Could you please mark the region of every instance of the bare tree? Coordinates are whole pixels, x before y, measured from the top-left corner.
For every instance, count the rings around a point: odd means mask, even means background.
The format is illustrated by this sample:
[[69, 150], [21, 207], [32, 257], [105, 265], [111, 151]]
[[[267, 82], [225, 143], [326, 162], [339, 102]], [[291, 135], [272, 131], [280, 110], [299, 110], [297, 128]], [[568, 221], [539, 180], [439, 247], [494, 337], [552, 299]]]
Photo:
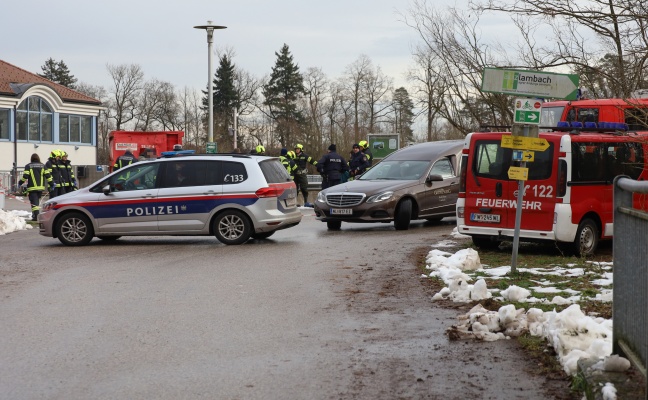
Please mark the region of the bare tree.
[[146, 131], [158, 129], [157, 123], [159, 114], [164, 98], [164, 87], [166, 83], [156, 79], [152, 79], [144, 83], [136, 98], [134, 116], [135, 130]]
[[436, 125], [437, 116], [444, 106], [444, 100], [446, 93], [445, 81], [440, 71], [442, 69], [437, 64], [436, 59], [430, 50], [424, 46], [418, 46], [414, 53], [414, 62], [415, 66], [408, 71], [407, 78], [409, 82], [413, 84], [414, 99], [416, 105], [426, 117], [426, 127], [427, 141], [433, 141], [439, 139], [437, 134]]
[[369, 57], [365, 55], [361, 55], [360, 57], [346, 68], [343, 79], [344, 85], [348, 94], [348, 98], [351, 100], [353, 108], [353, 120], [354, 142], [357, 143], [364, 135], [361, 131], [360, 121], [362, 110], [363, 89], [373, 70], [373, 66]]
[[585, 77], [584, 83], [592, 89], [617, 97], [629, 97], [633, 91], [646, 85], [646, 63], [648, 59], [648, 7], [645, 1], [623, 0], [584, 0], [580, 1], [558, 0], [535, 1], [531, 0], [475, 0], [472, 5], [474, 10], [481, 11], [486, 10], [510, 14], [519, 19], [530, 19], [549, 26], [553, 30], [555, 39], [554, 46], [548, 52], [554, 60], [549, 65], [568, 64]]
[[124, 130], [124, 125], [132, 121], [136, 115], [136, 111], [137, 97], [144, 79], [144, 74], [140, 66], [136, 64], [125, 65], [112, 65], [108, 64], [107, 69], [111, 76], [114, 85], [109, 92], [109, 112], [108, 117], [115, 121], [115, 130]]
[[363, 83], [364, 100], [368, 116], [367, 133], [373, 133], [378, 132], [377, 126], [387, 115], [390, 110], [391, 104], [389, 97], [393, 90], [393, 79], [383, 74], [379, 66], [369, 72]]

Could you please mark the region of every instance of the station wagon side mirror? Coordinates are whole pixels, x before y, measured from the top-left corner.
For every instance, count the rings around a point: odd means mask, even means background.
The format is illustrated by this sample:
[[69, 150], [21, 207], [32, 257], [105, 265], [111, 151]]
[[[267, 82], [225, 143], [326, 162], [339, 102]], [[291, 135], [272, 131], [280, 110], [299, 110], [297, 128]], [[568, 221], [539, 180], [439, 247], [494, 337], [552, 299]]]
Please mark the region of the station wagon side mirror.
[[443, 177], [441, 175], [437, 174], [430, 174], [426, 179], [426, 183], [430, 183], [436, 181], [443, 181]]

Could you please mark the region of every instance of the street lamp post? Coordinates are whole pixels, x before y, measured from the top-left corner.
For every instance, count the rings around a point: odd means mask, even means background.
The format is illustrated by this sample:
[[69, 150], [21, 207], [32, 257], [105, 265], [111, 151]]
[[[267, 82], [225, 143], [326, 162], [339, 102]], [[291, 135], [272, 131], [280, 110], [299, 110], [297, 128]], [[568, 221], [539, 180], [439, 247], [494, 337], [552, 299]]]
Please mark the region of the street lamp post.
[[213, 142], [214, 139], [213, 134], [213, 88], [212, 65], [212, 56], [213, 34], [214, 29], [226, 29], [226, 26], [221, 26], [213, 25], [212, 21], [208, 21], [207, 25], [194, 26], [195, 29], [203, 29], [207, 31], [208, 53], [208, 122], [208, 142]]

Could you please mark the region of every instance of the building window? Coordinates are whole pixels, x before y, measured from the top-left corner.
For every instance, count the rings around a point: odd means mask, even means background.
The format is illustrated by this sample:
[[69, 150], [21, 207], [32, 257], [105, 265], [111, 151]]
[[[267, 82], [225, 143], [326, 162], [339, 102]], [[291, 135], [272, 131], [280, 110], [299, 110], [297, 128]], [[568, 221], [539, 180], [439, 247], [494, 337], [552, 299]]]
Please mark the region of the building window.
[[92, 144], [92, 116], [83, 116], [60, 114], [59, 119], [59, 141], [62, 143], [77, 143]]
[[10, 115], [10, 110], [8, 109], [0, 109], [0, 140], [9, 140], [10, 138], [10, 133], [9, 129], [10, 125], [9, 121]]
[[19, 105], [16, 112], [17, 134], [17, 139], [42, 142], [52, 142], [53, 122], [53, 116], [51, 108], [46, 101], [36, 96], [30, 96]]

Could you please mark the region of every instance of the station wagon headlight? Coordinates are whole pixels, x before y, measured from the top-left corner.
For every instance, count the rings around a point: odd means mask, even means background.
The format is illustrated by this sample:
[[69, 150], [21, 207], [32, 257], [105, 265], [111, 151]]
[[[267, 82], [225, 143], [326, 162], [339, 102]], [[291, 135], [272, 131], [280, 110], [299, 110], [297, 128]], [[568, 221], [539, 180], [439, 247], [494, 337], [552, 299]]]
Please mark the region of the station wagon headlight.
[[321, 191], [319, 192], [318, 192], [316, 200], [318, 202], [326, 203], [326, 198], [322, 191]]
[[394, 192], [392, 191], [387, 191], [370, 197], [367, 199], [367, 203], [375, 203], [384, 201], [388, 200], [392, 198]]

